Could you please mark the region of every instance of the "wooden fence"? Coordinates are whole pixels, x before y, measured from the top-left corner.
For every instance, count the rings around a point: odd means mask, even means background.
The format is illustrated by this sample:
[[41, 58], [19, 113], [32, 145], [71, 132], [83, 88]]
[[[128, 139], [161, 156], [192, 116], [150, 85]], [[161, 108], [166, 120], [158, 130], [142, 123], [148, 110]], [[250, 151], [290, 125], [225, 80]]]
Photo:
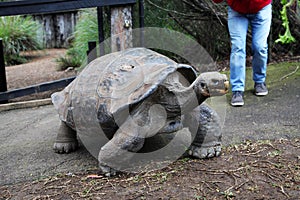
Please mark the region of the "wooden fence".
[[[20, 0], [22, 1], [2, 2], [0, 4], [0, 16], [23, 15], [33, 14], [37, 14], [67, 11], [74, 10], [82, 8], [86, 8], [97, 7], [98, 21], [99, 43], [104, 42], [103, 19], [102, 6], [113, 6], [118, 9], [119, 8], [125, 8], [137, 2], [134, 0]], [[62, 88], [68, 85], [75, 77], [44, 83], [42, 83], [24, 88], [8, 91], [7, 90], [6, 76], [2, 43], [0, 40], [0, 103], [5, 103], [9, 100], [15, 98], [54, 89]], [[139, 20], [141, 29], [144, 25], [144, 13], [143, 0], [139, 0]], [[103, 55], [105, 50], [100, 46], [100, 54]], [[117, 23], [124, 23], [124, 21], [114, 22]], [[120, 17], [119, 20], [124, 20], [124, 18]], [[89, 58], [90, 60], [95, 58]], [[112, 23], [112, 28], [114, 25]]]

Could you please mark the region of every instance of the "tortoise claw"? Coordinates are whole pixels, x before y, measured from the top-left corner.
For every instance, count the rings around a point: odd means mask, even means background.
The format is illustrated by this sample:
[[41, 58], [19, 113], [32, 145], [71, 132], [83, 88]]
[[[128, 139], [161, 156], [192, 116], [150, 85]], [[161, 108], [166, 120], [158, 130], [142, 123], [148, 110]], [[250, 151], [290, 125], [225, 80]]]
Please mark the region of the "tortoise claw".
[[221, 152], [221, 145], [214, 146], [208, 147], [200, 147], [192, 145], [190, 148], [189, 152], [188, 150], [189, 155], [200, 159], [216, 157], [220, 156]]
[[106, 165], [100, 164], [99, 165], [100, 170], [101, 168], [101, 173], [107, 177], [115, 176], [116, 174], [116, 170]]
[[60, 154], [73, 152], [74, 151], [78, 148], [78, 142], [76, 141], [72, 141], [74, 142], [55, 142], [53, 146], [53, 151], [54, 149], [55, 153], [60, 153]]

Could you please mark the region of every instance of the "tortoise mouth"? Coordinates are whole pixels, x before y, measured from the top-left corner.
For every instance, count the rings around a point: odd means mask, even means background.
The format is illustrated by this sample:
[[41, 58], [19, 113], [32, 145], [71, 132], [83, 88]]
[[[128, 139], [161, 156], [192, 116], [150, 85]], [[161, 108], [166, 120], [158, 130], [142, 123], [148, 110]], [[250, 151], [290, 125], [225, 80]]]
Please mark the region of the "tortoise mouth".
[[229, 85], [230, 85], [228, 80], [226, 80], [225, 79], [224, 84], [221, 88], [219, 87], [210, 87], [206, 88], [206, 90], [202, 93], [206, 96], [210, 96], [208, 97], [215, 96], [221, 96], [227, 94], [229, 90]]
[[203, 89], [202, 95], [206, 97], [210, 97], [211, 95], [211, 93], [207, 87], [204, 91]]
[[230, 85], [229, 81], [227, 80], [225, 81], [224, 82], [224, 88], [225, 86], [224, 90], [224, 94], [228, 93]]

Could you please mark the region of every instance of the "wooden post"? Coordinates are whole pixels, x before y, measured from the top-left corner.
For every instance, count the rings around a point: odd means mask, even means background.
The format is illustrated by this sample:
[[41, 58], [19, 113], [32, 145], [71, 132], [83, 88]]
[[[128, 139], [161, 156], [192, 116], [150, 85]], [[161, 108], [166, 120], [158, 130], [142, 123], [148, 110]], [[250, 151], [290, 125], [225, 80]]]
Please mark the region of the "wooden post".
[[122, 7], [112, 7], [111, 10], [111, 44], [112, 52], [120, 51], [129, 48], [133, 46], [132, 43], [132, 6], [130, 5], [125, 5]]
[[[6, 92], [7, 90], [7, 82], [6, 77], [5, 64], [4, 59], [3, 44], [1, 38], [0, 41], [0, 93], [2, 92]], [[9, 101], [0, 101], [0, 104], [6, 103]]]
[[104, 45], [103, 43], [105, 38], [104, 35], [104, 27], [103, 22], [104, 24], [103, 15], [103, 8], [101, 7], [97, 7], [97, 11], [98, 27], [98, 34], [99, 44], [100, 56], [103, 56], [105, 53]]
[[97, 48], [96, 50], [97, 43], [94, 41], [90, 41], [92, 42], [88, 42], [88, 47], [87, 56], [88, 60], [87, 62], [89, 63], [93, 61], [93, 60], [97, 58]]
[[144, 22], [144, 0], [139, 0], [139, 19], [140, 35], [140, 46], [143, 47], [145, 46], [144, 41], [144, 25], [145, 27]]
[[272, 62], [272, 46], [274, 41], [273, 40], [272, 36], [273, 32], [272, 30], [272, 26], [271, 25], [269, 36], [267, 41], [268, 43], [268, 58], [267, 63], [270, 64], [268, 63]]

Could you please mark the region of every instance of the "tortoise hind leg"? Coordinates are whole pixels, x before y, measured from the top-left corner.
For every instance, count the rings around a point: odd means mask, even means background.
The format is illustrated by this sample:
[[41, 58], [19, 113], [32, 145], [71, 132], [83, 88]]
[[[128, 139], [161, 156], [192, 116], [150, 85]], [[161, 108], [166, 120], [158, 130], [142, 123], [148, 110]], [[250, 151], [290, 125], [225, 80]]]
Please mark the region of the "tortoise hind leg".
[[76, 134], [76, 131], [67, 126], [65, 122], [61, 122], [60, 125], [55, 143], [54, 142], [53, 148], [56, 153], [69, 153], [76, 150], [78, 147], [78, 142]]
[[188, 155], [198, 158], [209, 158], [221, 155], [221, 137], [222, 137], [220, 120], [218, 114], [212, 109], [205, 104], [202, 104], [196, 108], [191, 112], [184, 117], [184, 125], [188, 127], [192, 133], [196, 134], [192, 143], [188, 151]]

